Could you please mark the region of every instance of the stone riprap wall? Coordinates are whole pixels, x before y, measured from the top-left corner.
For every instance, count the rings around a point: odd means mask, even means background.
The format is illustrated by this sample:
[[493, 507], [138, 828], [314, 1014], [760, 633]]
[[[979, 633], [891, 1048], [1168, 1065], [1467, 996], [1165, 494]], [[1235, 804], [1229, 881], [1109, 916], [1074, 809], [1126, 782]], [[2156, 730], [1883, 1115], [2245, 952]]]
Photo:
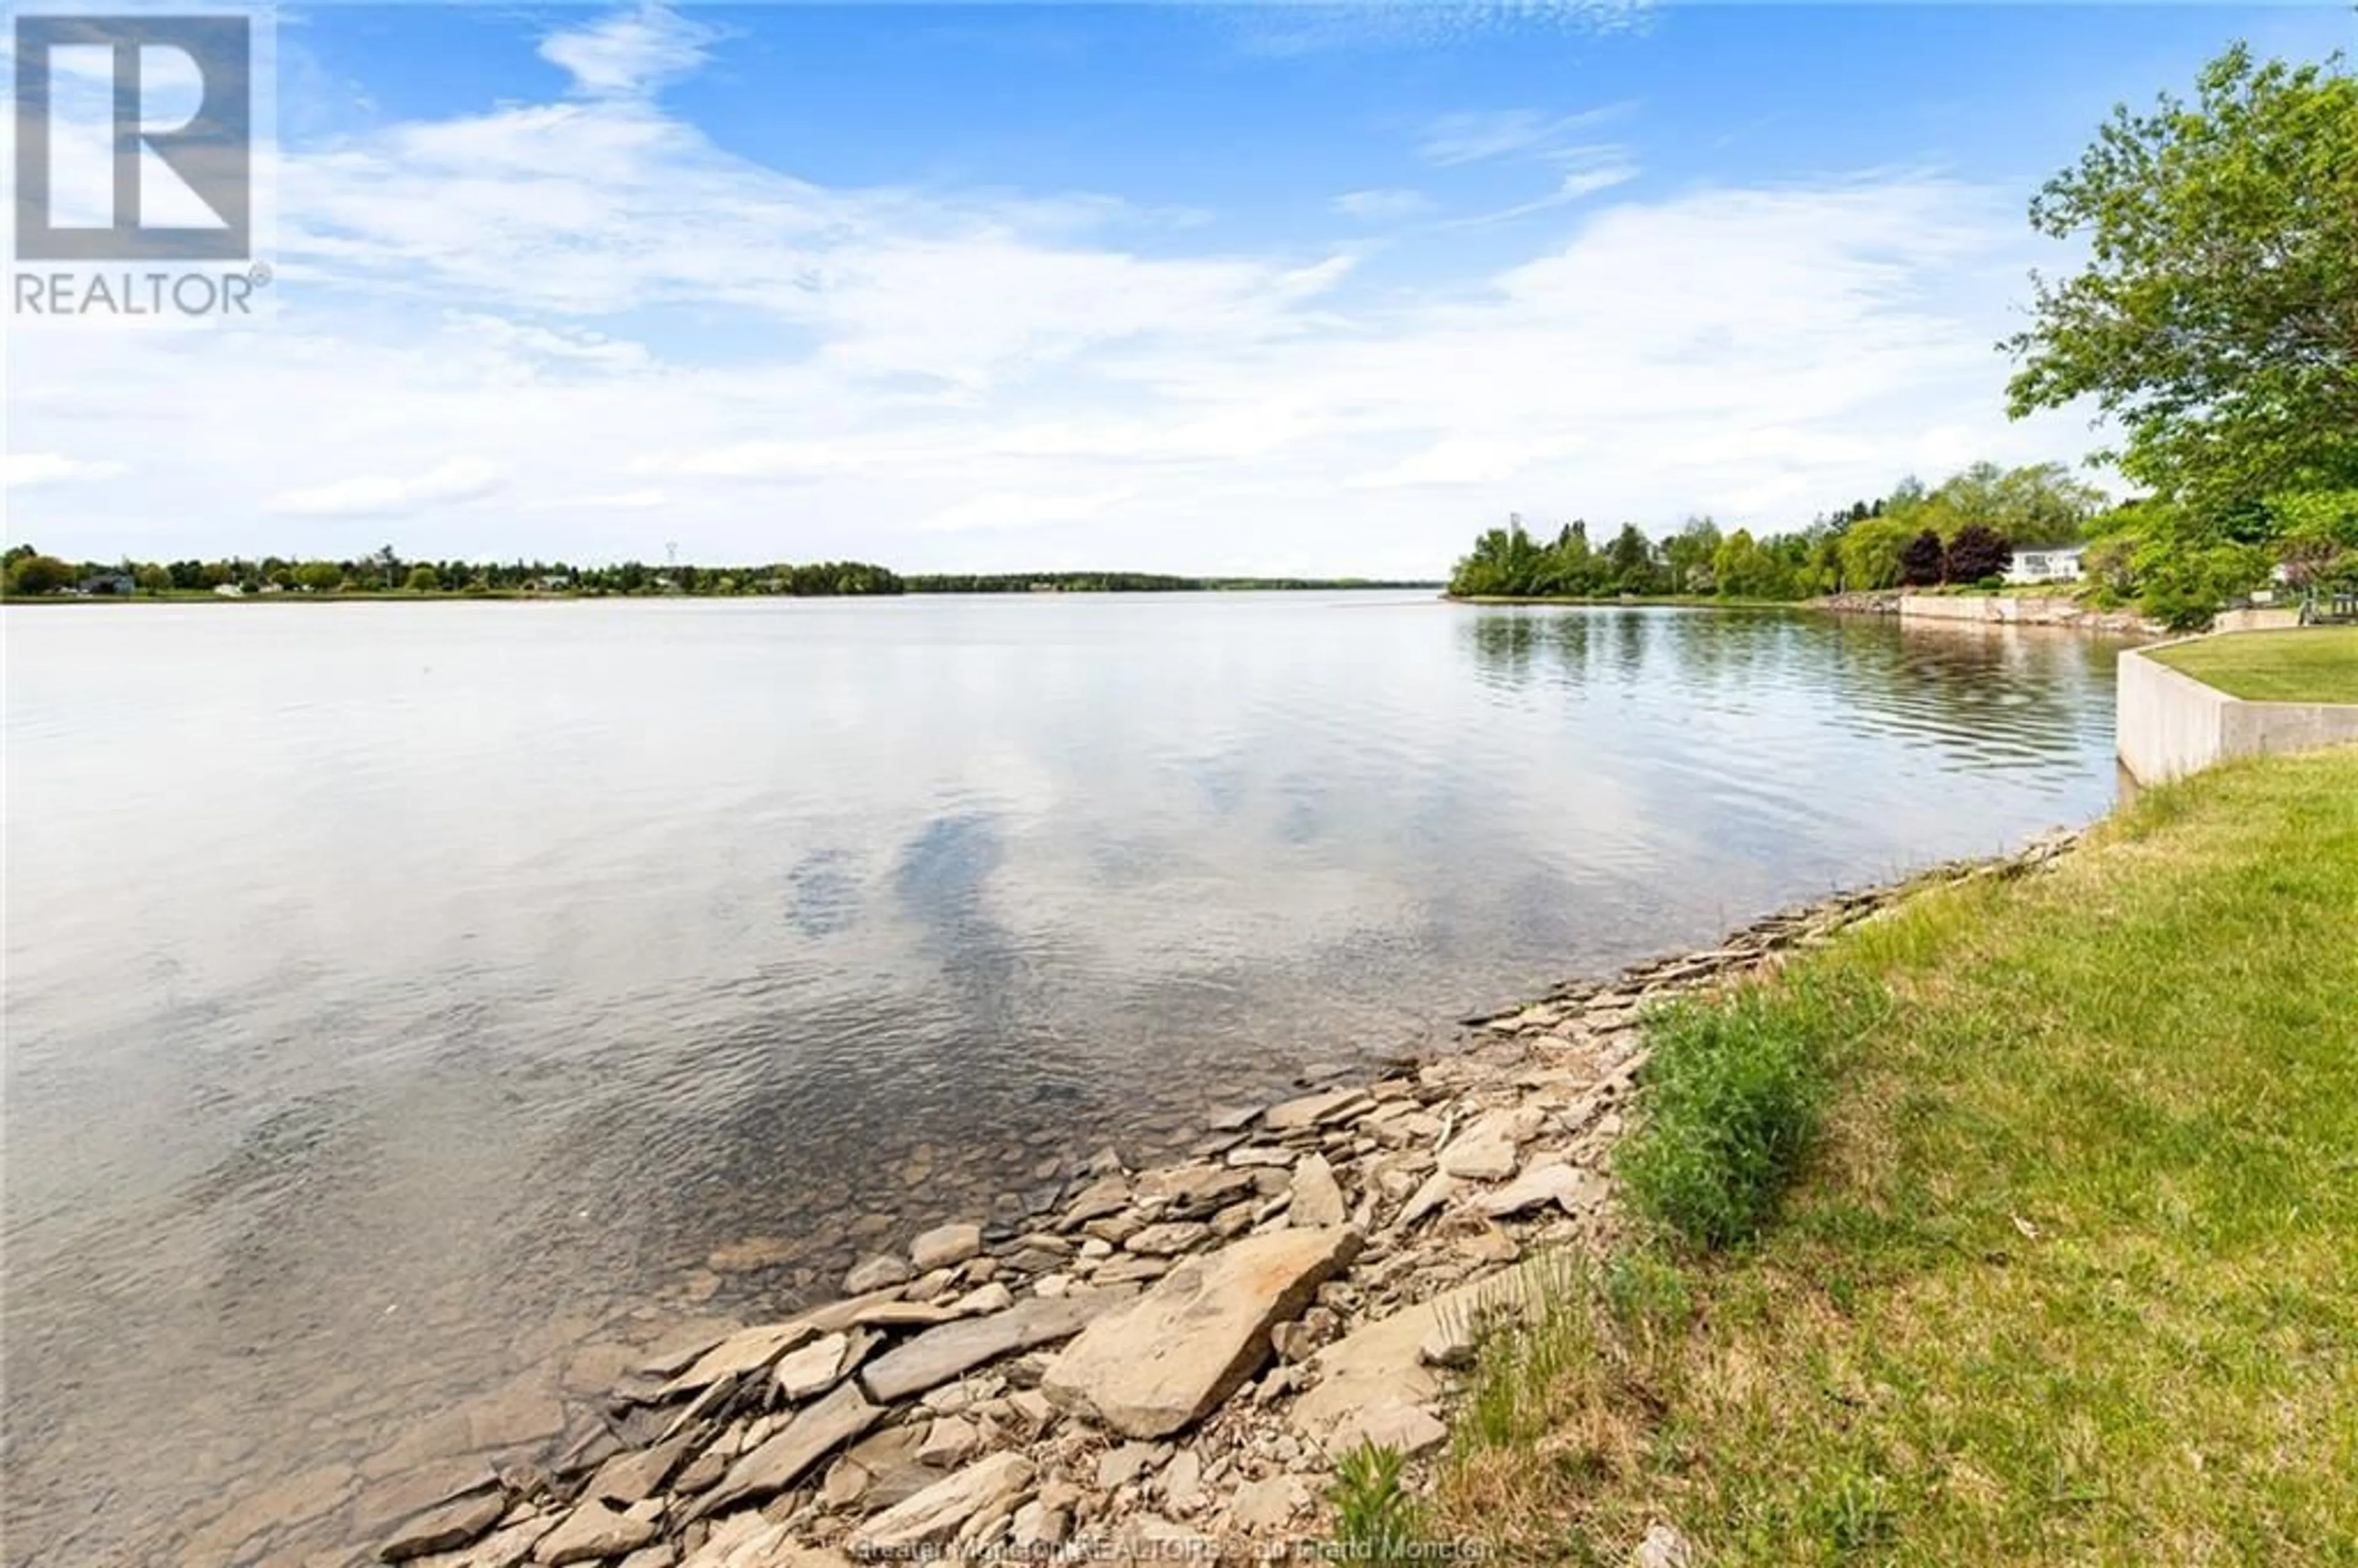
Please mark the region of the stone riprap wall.
[[1899, 596], [1898, 611], [1903, 620], [2050, 626], [2130, 635], [2147, 634], [2159, 630], [2131, 611], [2098, 611], [2068, 597], [2057, 595], [2029, 596], [1979, 594], [1949, 595], [1906, 593]]
[[2146, 655], [2149, 649], [2125, 652], [2116, 665], [2116, 750], [2119, 761], [2140, 785], [2167, 783], [2234, 757], [2299, 752], [2358, 740], [2358, 705], [2255, 702], [2238, 699]]
[[1183, 1162], [1134, 1172], [1106, 1149], [1044, 1214], [1022, 1226], [949, 1222], [857, 1265], [834, 1301], [630, 1355], [623, 1382], [559, 1436], [522, 1445], [488, 1429], [465, 1448], [352, 1489], [288, 1487], [289, 1516], [275, 1523], [241, 1514], [230, 1561], [343, 1564], [374, 1556], [438, 1568], [604, 1563], [627, 1568], [834, 1568], [877, 1558], [1252, 1558], [1319, 1530], [1336, 1458], [1364, 1440], [1401, 1451], [1422, 1485], [1480, 1335], [1545, 1299], [1558, 1249], [1603, 1249], [1619, 1228], [1608, 1163], [1647, 1059], [1644, 1009], [1765, 970], [1931, 882], [2025, 872], [2064, 852], [2072, 837], [2058, 834], [2003, 860], [1961, 866], [1771, 915], [1708, 949], [1557, 989], [1537, 1002], [1466, 1020], [1447, 1050], [1365, 1082], [1338, 1083], [1217, 1116]]
[[2300, 611], [2296, 607], [2259, 607], [2223, 611], [2215, 617], [2210, 629], [2212, 633], [2296, 629], [2300, 623]]

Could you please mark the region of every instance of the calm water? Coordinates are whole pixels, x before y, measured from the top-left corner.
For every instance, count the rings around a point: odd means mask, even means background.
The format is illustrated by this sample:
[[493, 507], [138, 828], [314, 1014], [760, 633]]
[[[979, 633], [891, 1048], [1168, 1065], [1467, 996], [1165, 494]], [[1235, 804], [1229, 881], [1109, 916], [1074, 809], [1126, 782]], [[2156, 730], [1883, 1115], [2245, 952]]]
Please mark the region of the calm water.
[[2057, 633], [1902, 629], [1889, 621], [1645, 611], [1481, 611], [1375, 594], [720, 603], [99, 607], [6, 613], [5, 1540], [11, 1563], [222, 1561], [188, 1531], [258, 1486], [322, 1464], [389, 1475], [443, 1438], [413, 1424], [488, 1388], [516, 1405], [611, 1376], [614, 1339], [643, 1340], [694, 1314], [774, 1311], [904, 1224], [1045, 1202], [1065, 1162], [1109, 1141], [1135, 1156], [1186, 1133], [1201, 1112], [1441, 1032], [1465, 1009], [1713, 935], [1778, 903], [2094, 816], [2111, 795], [2112, 650]]

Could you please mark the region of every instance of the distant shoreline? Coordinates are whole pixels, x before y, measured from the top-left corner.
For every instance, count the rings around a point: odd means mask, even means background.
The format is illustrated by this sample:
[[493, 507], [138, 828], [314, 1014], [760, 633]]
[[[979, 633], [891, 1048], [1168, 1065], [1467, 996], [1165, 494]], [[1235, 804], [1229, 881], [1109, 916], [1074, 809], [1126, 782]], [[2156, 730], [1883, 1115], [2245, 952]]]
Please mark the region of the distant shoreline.
[[961, 597], [1046, 597], [1260, 592], [1431, 591], [1438, 594], [1445, 585], [1439, 580], [1285, 579], [1221, 579], [1146, 587], [1092, 587], [1050, 586], [1018, 588], [909, 586], [892, 593], [799, 594], [760, 592], [724, 593], [694, 591], [622, 592], [602, 590], [499, 589], [411, 590], [396, 589], [256, 592], [226, 594], [202, 589], [124, 594], [6, 594], [0, 600], [7, 606], [61, 605], [347, 603], [506, 602], [857, 600]]

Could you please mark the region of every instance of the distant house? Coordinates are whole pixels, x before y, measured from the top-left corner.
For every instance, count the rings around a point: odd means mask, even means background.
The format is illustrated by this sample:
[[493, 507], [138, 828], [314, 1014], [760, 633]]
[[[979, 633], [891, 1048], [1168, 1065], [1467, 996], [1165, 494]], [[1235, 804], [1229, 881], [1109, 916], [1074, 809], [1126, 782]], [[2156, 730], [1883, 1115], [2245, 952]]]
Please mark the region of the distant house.
[[2084, 546], [2073, 546], [2019, 550], [2014, 552], [2005, 576], [2006, 582], [2021, 584], [2077, 581], [2081, 577]]
[[130, 596], [137, 591], [137, 584], [131, 574], [118, 571], [98, 573], [84, 579], [78, 585], [77, 591], [84, 595], [113, 596]]
[[211, 591], [217, 596], [227, 598], [243, 597], [245, 591], [240, 584], [233, 582], [216, 585]]

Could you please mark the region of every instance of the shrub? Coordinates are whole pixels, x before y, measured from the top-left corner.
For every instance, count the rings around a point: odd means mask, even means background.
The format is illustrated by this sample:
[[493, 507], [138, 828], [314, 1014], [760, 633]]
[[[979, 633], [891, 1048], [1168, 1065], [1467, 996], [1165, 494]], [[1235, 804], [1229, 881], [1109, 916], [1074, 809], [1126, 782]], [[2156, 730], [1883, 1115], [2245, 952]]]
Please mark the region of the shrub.
[[1992, 574], [1977, 579], [1974, 586], [1979, 589], [1987, 590], [2001, 589], [2007, 586], [2005, 577]]
[[1960, 528], [1947, 547], [1942, 564], [1946, 580], [1952, 582], [1973, 582], [1985, 578], [2001, 576], [2011, 558], [2012, 549], [2004, 537], [1985, 525], [1975, 524]]
[[1643, 1078], [1642, 1122], [1617, 1156], [1617, 1168], [1635, 1210], [1696, 1247], [1722, 1248], [1750, 1238], [1763, 1227], [1818, 1130], [1829, 1086], [1820, 1032], [1812, 1026], [1812, 1009], [1751, 990], [1714, 1005], [1686, 1005], [1659, 1015], [1649, 1027], [1653, 1050]]
[[1907, 587], [1935, 587], [1942, 580], [1943, 551], [1938, 533], [1927, 528], [1920, 533], [1903, 547], [1900, 557], [1900, 582]]

